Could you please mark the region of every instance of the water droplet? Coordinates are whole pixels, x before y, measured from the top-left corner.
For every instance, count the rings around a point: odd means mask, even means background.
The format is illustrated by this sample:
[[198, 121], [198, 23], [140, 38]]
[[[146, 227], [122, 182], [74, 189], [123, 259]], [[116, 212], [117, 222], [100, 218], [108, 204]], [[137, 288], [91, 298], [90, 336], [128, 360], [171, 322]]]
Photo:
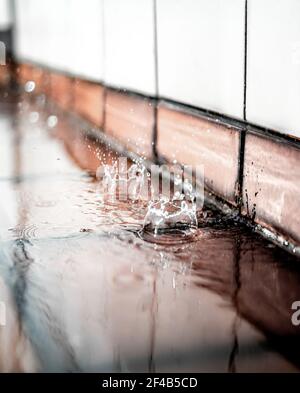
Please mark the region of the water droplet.
[[37, 112], [31, 112], [29, 115], [29, 119], [30, 123], [34, 123], [33, 124], [37, 122], [39, 119], [39, 113]]
[[58, 121], [57, 117], [54, 115], [50, 115], [47, 120], [47, 125], [49, 128], [53, 128], [57, 125]]
[[25, 92], [30, 93], [34, 91], [36, 86], [34, 81], [27, 81], [25, 84], [24, 88]]

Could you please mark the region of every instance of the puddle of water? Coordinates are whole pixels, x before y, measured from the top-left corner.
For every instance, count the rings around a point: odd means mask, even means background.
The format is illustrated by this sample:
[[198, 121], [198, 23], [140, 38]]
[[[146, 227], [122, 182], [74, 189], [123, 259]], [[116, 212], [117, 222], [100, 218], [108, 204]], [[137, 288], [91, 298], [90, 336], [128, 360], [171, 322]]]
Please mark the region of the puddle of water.
[[[80, 125], [57, 116], [58, 123], [49, 129], [49, 116], [56, 116], [54, 112], [45, 112], [24, 103], [21, 111], [13, 106], [0, 114], [1, 155], [0, 176], [0, 300], [6, 304], [6, 325], [0, 327], [0, 371], [206, 371], [243, 372], [247, 371], [294, 372], [300, 369], [299, 346], [300, 329], [291, 323], [291, 304], [300, 298], [300, 262], [242, 227], [234, 219], [206, 209], [194, 216], [189, 209], [180, 220], [181, 226], [176, 228], [172, 215], [177, 213], [178, 202], [167, 201], [164, 211], [155, 203], [149, 207], [143, 200], [115, 201], [102, 192], [95, 174], [104, 175], [105, 166], [114, 164], [118, 156], [103, 146], [85, 137]], [[162, 210], [173, 225], [168, 232], [158, 223]], [[38, 111], [38, 119], [32, 124], [36, 117], [27, 114]]]

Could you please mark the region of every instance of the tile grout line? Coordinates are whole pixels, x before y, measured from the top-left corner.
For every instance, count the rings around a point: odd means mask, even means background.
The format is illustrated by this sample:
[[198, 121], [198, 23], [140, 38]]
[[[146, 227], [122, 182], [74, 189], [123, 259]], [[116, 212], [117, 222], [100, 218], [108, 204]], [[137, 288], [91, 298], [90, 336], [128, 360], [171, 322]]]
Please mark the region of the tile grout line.
[[105, 60], [106, 51], [105, 40], [106, 35], [105, 32], [105, 0], [103, 0], [102, 3], [102, 31], [103, 37], [102, 41], [103, 45], [102, 50], [102, 56], [103, 72], [102, 76], [103, 82], [103, 86], [102, 101], [103, 99], [102, 108], [102, 129], [105, 134], [106, 128], [106, 112], [107, 92], [107, 87], [104, 81], [105, 81], [105, 73], [106, 69]]
[[246, 114], [247, 106], [247, 60], [248, 40], [248, 0], [245, 0], [245, 15], [244, 34], [244, 93], [243, 112], [243, 119], [246, 123], [247, 119], [247, 112]]
[[158, 157], [157, 147], [158, 131], [158, 98], [159, 94], [158, 71], [158, 48], [157, 25], [157, 4], [156, 0], [153, 0], [153, 26], [154, 26], [153, 30], [154, 38], [154, 66], [155, 88], [155, 98], [153, 102], [154, 106], [154, 120], [153, 124], [152, 147], [152, 152], [154, 161], [157, 161]]
[[[239, 157], [239, 162], [238, 185], [238, 189], [237, 193], [239, 213], [241, 214], [242, 209], [243, 205], [243, 193], [244, 171], [245, 147], [245, 143], [247, 128], [246, 124], [245, 127], [241, 132], [240, 136]], [[246, 118], [247, 100], [247, 58], [248, 36], [248, 0], [245, 0], [245, 11], [244, 18], [245, 16], [244, 29], [244, 91], [243, 114], [243, 118], [244, 122], [247, 122]]]
[[12, 34], [11, 43], [11, 54], [13, 59], [15, 59], [15, 54], [16, 30], [17, 23], [16, 8], [16, 0], [11, 0], [10, 5], [10, 10], [12, 21], [11, 30]]
[[[16, 87], [16, 77], [15, 79], [17, 69], [17, 65], [15, 61], [15, 50], [16, 30], [17, 22], [16, 24], [17, 19], [16, 14], [16, 0], [11, 0], [10, 4], [9, 2], [9, 6], [11, 17], [11, 25], [9, 28], [10, 39], [9, 58], [9, 65], [11, 74], [10, 76], [10, 86], [14, 88]], [[12, 78], [11, 76], [12, 74], [13, 76]]]

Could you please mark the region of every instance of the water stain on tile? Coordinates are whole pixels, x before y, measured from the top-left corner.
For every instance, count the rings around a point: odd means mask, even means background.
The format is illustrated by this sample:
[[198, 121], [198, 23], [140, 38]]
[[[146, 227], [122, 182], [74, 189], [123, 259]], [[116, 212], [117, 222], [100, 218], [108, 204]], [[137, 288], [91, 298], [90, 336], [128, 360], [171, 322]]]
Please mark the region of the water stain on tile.
[[300, 174], [299, 170], [300, 158], [300, 149], [295, 146], [274, 139], [266, 138], [260, 135], [248, 133], [246, 137], [244, 172], [244, 182], [243, 195], [244, 213], [254, 218], [257, 223], [261, 223], [271, 229], [290, 237], [296, 243], [300, 243], [300, 222], [299, 215], [296, 213], [300, 208], [299, 198], [295, 197], [300, 193]]

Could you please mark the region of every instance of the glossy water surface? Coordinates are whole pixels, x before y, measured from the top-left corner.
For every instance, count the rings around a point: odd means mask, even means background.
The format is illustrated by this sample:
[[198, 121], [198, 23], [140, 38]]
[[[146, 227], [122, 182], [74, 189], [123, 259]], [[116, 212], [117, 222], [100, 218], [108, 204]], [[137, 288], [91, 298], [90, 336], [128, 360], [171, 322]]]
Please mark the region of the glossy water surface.
[[5, 325], [0, 327], [0, 371], [79, 371], [156, 371], [287, 372], [299, 371], [300, 365], [299, 344], [300, 328], [291, 324], [291, 304], [300, 298], [300, 262], [236, 223], [224, 225], [217, 213], [206, 211], [196, 236], [191, 242], [169, 241], [156, 242], [140, 232], [146, 211], [146, 204], [127, 202], [110, 202], [99, 191], [99, 183], [93, 175], [99, 166], [113, 161], [117, 156], [100, 144], [87, 138], [82, 127], [78, 122], [58, 116], [58, 124], [51, 110], [44, 111], [42, 102], [0, 105], [0, 302], [5, 305]]

